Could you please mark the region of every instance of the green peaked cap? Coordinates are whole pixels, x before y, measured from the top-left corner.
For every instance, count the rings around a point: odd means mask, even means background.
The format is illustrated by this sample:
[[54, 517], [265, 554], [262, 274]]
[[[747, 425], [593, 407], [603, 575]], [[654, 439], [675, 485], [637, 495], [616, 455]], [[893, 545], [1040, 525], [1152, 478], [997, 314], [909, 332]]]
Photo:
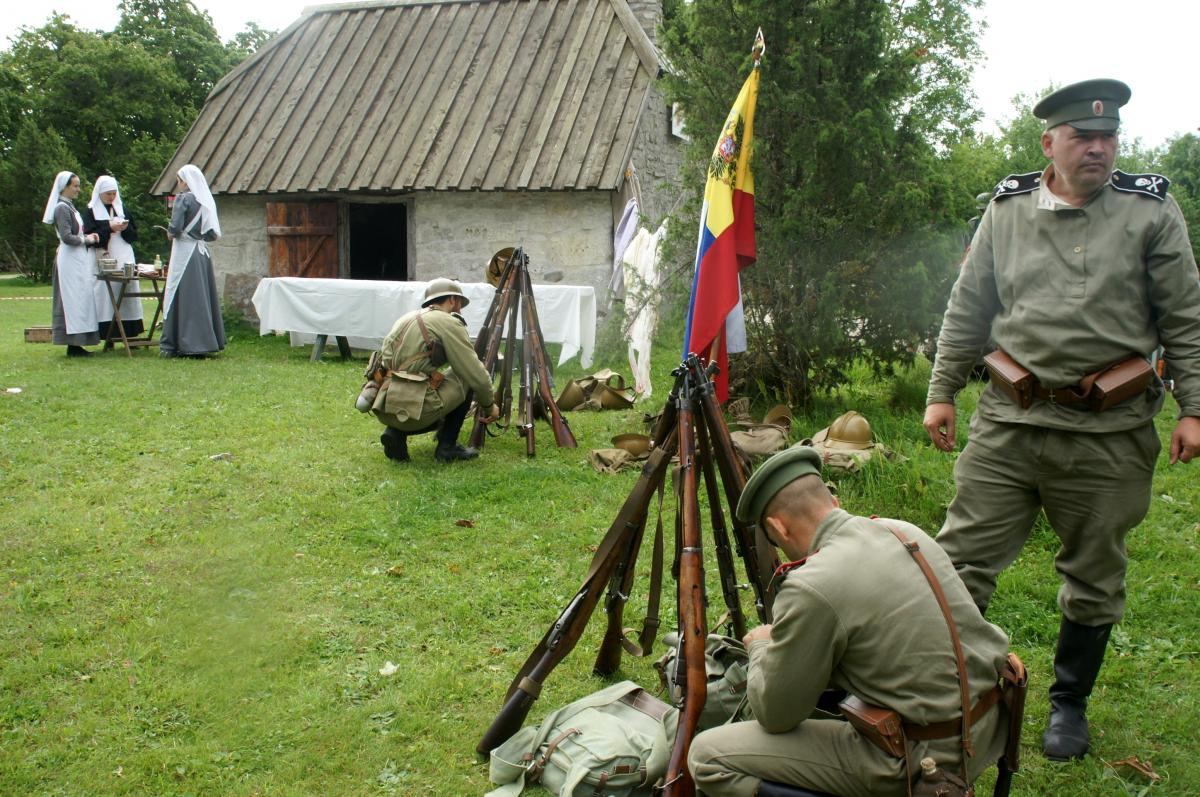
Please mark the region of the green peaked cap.
[[810, 446], [796, 445], [769, 458], [754, 472], [743, 490], [737, 505], [735, 515], [740, 522], [759, 523], [769, 503], [781, 489], [793, 481], [807, 475], [820, 475], [822, 462], [820, 454]]
[[1034, 116], [1045, 121], [1045, 126], [1047, 130], [1062, 124], [1069, 124], [1076, 129], [1094, 131], [1115, 131], [1120, 125], [1119, 108], [1127, 103], [1131, 96], [1131, 89], [1123, 82], [1111, 79], [1093, 79], [1065, 86], [1043, 97], [1032, 110]]

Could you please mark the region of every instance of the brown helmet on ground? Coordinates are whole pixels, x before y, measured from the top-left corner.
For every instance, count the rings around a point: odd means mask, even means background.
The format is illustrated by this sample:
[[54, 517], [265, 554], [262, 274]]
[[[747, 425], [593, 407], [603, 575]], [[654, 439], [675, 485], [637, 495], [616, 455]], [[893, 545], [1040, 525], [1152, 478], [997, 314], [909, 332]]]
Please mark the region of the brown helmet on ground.
[[855, 411], [850, 411], [838, 417], [830, 426], [814, 435], [812, 443], [833, 449], [863, 450], [872, 446], [872, 435], [870, 425], [866, 418]]

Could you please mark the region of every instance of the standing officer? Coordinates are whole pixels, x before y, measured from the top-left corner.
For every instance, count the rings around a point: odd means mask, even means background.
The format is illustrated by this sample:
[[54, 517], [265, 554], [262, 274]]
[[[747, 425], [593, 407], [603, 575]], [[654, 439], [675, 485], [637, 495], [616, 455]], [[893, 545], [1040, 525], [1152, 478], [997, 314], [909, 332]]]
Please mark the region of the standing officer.
[[1057, 599], [1062, 615], [1043, 751], [1053, 761], [1082, 757], [1089, 745], [1085, 707], [1101, 665], [1112, 624], [1122, 619], [1125, 604], [1126, 534], [1146, 516], [1160, 443], [1152, 422], [1164, 402], [1161, 381], [1129, 382], [1133, 397], [1101, 410], [1090, 384], [1093, 375], [1120, 362], [1138, 372], [1138, 362], [1163, 343], [1176, 383], [1180, 417], [1170, 440], [1169, 463], [1188, 462], [1200, 452], [1200, 282], [1183, 218], [1164, 177], [1113, 171], [1120, 107], [1130, 99], [1130, 88], [1116, 80], [1091, 80], [1061, 88], [1039, 101], [1033, 113], [1047, 123], [1040, 142], [1050, 163], [1044, 171], [1006, 177], [998, 186], [952, 293], [944, 319], [923, 422], [935, 446], [946, 452], [955, 450], [955, 397], [990, 332], [1000, 350], [1033, 375], [1032, 395], [1017, 403], [997, 386], [997, 373], [979, 400], [968, 443], [955, 465], [956, 494], [938, 538], [981, 609], [986, 609], [996, 585], [997, 574], [1016, 559], [1041, 508], [1062, 543], [1054, 563], [1062, 582]]
[[808, 795], [792, 786], [844, 797], [903, 795], [909, 793], [905, 760], [872, 744], [847, 721], [810, 717], [823, 691], [833, 685], [871, 704], [899, 712], [905, 724], [913, 762], [931, 756], [943, 772], [961, 773], [964, 757], [961, 739], [963, 704], [955, 646], [933, 589], [907, 548], [888, 528], [894, 528], [922, 552], [943, 592], [960, 639], [972, 717], [970, 738], [975, 754], [966, 765], [971, 780], [1004, 752], [1008, 725], [1006, 713], [992, 703], [998, 698], [997, 675], [1006, 662], [1007, 639], [1003, 632], [983, 619], [946, 555], [922, 530], [906, 522], [855, 517], [842, 510], [820, 478], [821, 458], [812, 447], [796, 446], [769, 458], [750, 478], [735, 510], [740, 521], [761, 523], [772, 543], [794, 561], [781, 567], [775, 578], [774, 624], [754, 628], [744, 637], [749, 656], [747, 699], [756, 719], [719, 726], [697, 735], [690, 748], [689, 768], [698, 788], [709, 797]]
[[[490, 407], [487, 423], [497, 418], [500, 410], [494, 403], [490, 376], [477, 357], [468, 337], [465, 322], [457, 313], [470, 302], [457, 283], [448, 279], [435, 279], [428, 285], [421, 309], [406, 314], [397, 320], [380, 348], [382, 364], [389, 371], [370, 409], [387, 428], [380, 438], [386, 456], [397, 461], [408, 461], [407, 436], [436, 430], [435, 459], [443, 462], [472, 459], [478, 456], [478, 449], [462, 446], [457, 440], [470, 405], [472, 392], [480, 407]], [[451, 367], [443, 372], [442, 367], [447, 364]]]

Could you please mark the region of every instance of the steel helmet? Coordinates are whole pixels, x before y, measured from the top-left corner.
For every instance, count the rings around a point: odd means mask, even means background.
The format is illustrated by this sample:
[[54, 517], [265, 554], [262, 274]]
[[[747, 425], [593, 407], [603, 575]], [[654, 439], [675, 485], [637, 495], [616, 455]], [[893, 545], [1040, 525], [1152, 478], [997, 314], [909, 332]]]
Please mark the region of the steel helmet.
[[975, 197], [977, 209], [981, 212], [985, 210], [993, 196], [990, 192], [982, 192]]
[[421, 306], [425, 307], [450, 296], [459, 296], [462, 300], [462, 306], [466, 307], [470, 300], [462, 293], [460, 285], [456, 281], [446, 278], [439, 278], [430, 282], [425, 291], [425, 297]]
[[871, 429], [867, 419], [855, 411], [849, 411], [839, 417], [826, 429], [813, 436], [814, 443], [819, 443], [829, 448], [860, 450], [871, 447]]

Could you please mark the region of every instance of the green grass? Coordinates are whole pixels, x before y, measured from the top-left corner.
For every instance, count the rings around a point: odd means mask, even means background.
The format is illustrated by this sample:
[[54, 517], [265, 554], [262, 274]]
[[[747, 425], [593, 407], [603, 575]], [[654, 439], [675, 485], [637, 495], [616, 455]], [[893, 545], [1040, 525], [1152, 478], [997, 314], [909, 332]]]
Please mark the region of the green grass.
[[[577, 588], [596, 545], [634, 482], [635, 474], [598, 475], [586, 463], [586, 452], [620, 432], [641, 431], [641, 412], [659, 409], [669, 386], [676, 334], [659, 335], [654, 399], [628, 412], [568, 414], [581, 448], [557, 449], [544, 423], [532, 461], [514, 434], [489, 440], [481, 461], [441, 466], [432, 459], [433, 438], [413, 438], [413, 463], [398, 466], [381, 456], [378, 423], [352, 409], [363, 362], [308, 362], [308, 350], [234, 326], [227, 351], [211, 361], [165, 360], [146, 350], [68, 361], [60, 347], [22, 343], [22, 327], [49, 324], [50, 304], [43, 300], [0, 301], [0, 388], [21, 387], [0, 398], [0, 795], [472, 795], [487, 791], [487, 769], [472, 752], [518, 666]], [[1051, 766], [1038, 755], [1056, 620], [1053, 534], [1041, 527], [1015, 566], [1003, 575], [990, 617], [1007, 629], [1034, 674], [1025, 735], [1027, 756], [1012, 793], [1019, 795], [1125, 795], [1140, 787], [1108, 775], [1103, 763], [1138, 754], [1164, 776], [1151, 794], [1200, 794], [1200, 764], [1195, 761], [1200, 623], [1196, 466], [1167, 468], [1163, 462], [1149, 519], [1131, 536], [1130, 611], [1116, 634], [1092, 710], [1097, 754], [1078, 764]], [[914, 368], [889, 383], [862, 379], [798, 417], [793, 438], [809, 435], [850, 406], [868, 414], [879, 438], [907, 458], [837, 480], [842, 501], [851, 512], [894, 515], [936, 530], [952, 491], [951, 460], [927, 447], [919, 422], [926, 369]], [[603, 685], [589, 671], [603, 625], [599, 612], [578, 648], [552, 675], [531, 719]], [[621, 673], [651, 687], [658, 680], [647, 661], [626, 659]], [[0, 282], [0, 296], [47, 295], [49, 290]], [[641, 618], [644, 580], [627, 610], [628, 625]], [[581, 373], [576, 360], [559, 370], [558, 383]], [[721, 592], [712, 587], [710, 614], [716, 617]], [[391, 678], [378, 673], [388, 660], [400, 666]], [[596, 364], [629, 371], [617, 358]]]

